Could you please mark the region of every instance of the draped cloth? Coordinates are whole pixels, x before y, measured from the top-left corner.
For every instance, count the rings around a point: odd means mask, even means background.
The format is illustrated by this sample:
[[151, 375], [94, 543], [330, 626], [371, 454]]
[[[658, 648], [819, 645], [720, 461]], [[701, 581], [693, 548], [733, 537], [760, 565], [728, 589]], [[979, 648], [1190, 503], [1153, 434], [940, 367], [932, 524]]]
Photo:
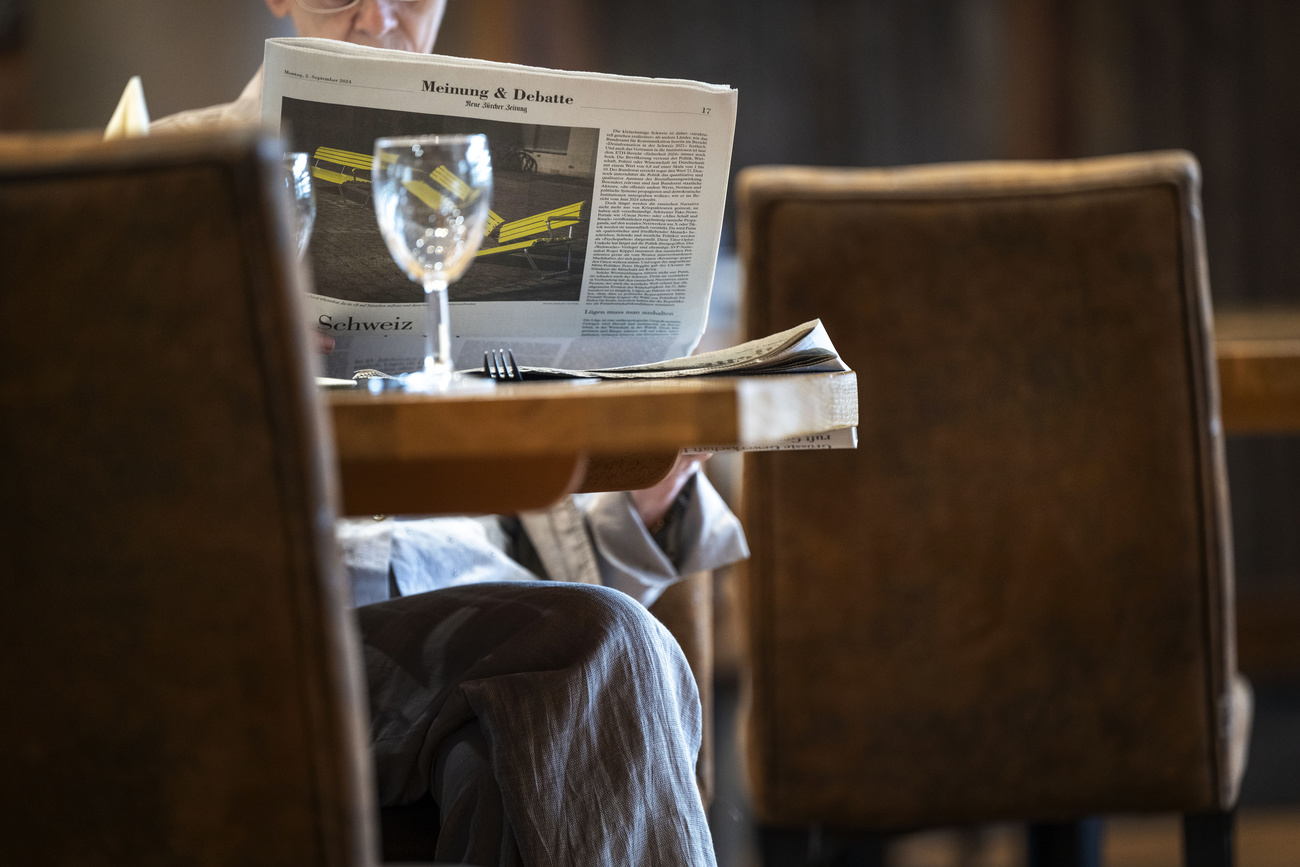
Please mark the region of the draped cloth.
[[[715, 865], [711, 838], [695, 782], [694, 765], [703, 732], [698, 691], [683, 654], [670, 634], [638, 603], [618, 591], [595, 585], [529, 582], [478, 584], [394, 599], [358, 609], [372, 709], [372, 736], [380, 799], [384, 805], [408, 803], [430, 791], [441, 754], [468, 727], [476, 727], [487, 747], [490, 774], [523, 862], [530, 867], [661, 865]], [[446, 823], [460, 821], [443, 806], [444, 835], [454, 839], [467, 833]]]

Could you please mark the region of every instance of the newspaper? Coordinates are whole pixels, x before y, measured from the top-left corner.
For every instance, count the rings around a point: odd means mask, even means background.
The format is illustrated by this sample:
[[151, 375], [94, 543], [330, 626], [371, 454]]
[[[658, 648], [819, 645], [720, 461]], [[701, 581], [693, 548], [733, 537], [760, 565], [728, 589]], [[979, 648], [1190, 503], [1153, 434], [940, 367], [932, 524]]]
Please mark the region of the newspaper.
[[540, 367], [590, 369], [654, 362], [691, 353], [704, 331], [722, 221], [735, 121], [736, 90], [695, 82], [558, 71], [517, 65], [370, 48], [316, 38], [268, 39], [265, 56], [263, 121], [281, 129], [294, 148], [310, 154], [317, 191], [317, 219], [309, 252], [318, 295], [312, 296], [313, 319], [337, 341], [325, 362], [327, 376], [346, 378], [361, 367], [399, 373], [421, 367], [424, 323], [423, 293], [392, 261], [377, 228], [370, 200], [368, 167], [374, 139], [380, 136], [480, 132], [488, 136], [494, 167], [493, 211], [508, 223], [563, 208], [576, 219], [561, 231], [540, 230], [527, 248], [489, 252], [499, 244], [489, 236], [471, 269], [450, 288], [453, 363], [458, 368], [478, 367], [486, 350], [510, 346], [521, 363]]
[[663, 379], [693, 376], [729, 374], [733, 375], [796, 372], [836, 372], [850, 369], [840, 358], [820, 320], [813, 320], [782, 332], [729, 348], [658, 362], [609, 368], [581, 369], [562, 369], [519, 365], [525, 378]]

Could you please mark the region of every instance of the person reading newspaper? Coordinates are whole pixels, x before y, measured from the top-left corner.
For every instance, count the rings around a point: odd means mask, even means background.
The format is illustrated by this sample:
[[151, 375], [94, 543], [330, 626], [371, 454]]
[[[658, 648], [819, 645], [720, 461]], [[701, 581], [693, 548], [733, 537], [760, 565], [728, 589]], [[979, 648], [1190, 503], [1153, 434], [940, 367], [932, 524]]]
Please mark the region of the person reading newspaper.
[[[337, 530], [352, 585], [364, 650], [379, 795], [382, 805], [409, 803], [431, 792], [441, 809], [437, 860], [483, 865], [713, 865], [711, 838], [693, 774], [703, 729], [698, 693], [681, 649], [644, 607], [682, 575], [731, 563], [748, 555], [740, 525], [699, 470], [703, 455], [683, 456], [665, 481], [647, 490], [567, 500], [547, 512], [506, 517], [340, 520]], [[299, 34], [426, 53], [433, 48], [446, 0], [266, 0], [274, 15], [290, 16]], [[159, 133], [259, 122], [262, 70], [234, 102], [162, 118], [151, 129]]]

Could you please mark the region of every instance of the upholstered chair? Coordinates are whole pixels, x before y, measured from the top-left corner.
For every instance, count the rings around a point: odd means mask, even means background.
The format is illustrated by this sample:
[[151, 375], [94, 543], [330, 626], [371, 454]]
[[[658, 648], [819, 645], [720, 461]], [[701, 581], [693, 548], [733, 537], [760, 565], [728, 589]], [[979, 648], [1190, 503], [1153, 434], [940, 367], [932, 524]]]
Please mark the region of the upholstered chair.
[[0, 140], [0, 316], [5, 323], [6, 374], [0, 381], [3, 519], [0, 523], [0, 631], [7, 647], [0, 659], [0, 781], [0, 828], [6, 864], [367, 865], [378, 851], [357, 642], [333, 546], [334, 468], [314, 391], [306, 322], [297, 308], [302, 287], [288, 249], [278, 142], [245, 135], [107, 143], [61, 137]]
[[739, 226], [749, 337], [820, 317], [859, 381], [861, 420], [857, 450], [745, 456], [744, 515], [753, 550], [748, 579], [752, 677], [747, 759], [756, 813], [772, 845], [812, 829], [862, 832], [1020, 820], [1034, 823], [1029, 853], [1041, 863], [1085, 863], [1089, 847], [1077, 821], [1105, 814], [1169, 811], [1187, 816], [1188, 864], [1227, 864], [1233, 811], [1245, 760], [1251, 699], [1235, 663], [1231, 545], [1197, 163], [1186, 153], [1160, 153], [1057, 163], [982, 163], [876, 170], [777, 167], [748, 169], [739, 177]]

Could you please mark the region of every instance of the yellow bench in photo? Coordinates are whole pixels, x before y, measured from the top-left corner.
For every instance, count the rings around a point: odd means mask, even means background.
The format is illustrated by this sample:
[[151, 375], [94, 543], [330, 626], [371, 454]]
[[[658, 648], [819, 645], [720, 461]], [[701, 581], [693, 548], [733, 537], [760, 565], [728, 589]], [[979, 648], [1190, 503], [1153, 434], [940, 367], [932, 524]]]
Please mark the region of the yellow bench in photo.
[[313, 177], [325, 181], [341, 185], [350, 181], [357, 180], [353, 175], [341, 173], [318, 166], [312, 166], [311, 171]]
[[578, 202], [573, 204], [514, 221], [502, 224], [498, 234], [498, 240], [503, 244], [557, 229], [575, 225], [580, 221], [582, 208], [585, 202]]
[[[341, 186], [351, 182], [369, 183], [368, 175], [363, 177], [356, 174], [357, 168], [369, 172], [371, 165], [369, 157], [359, 153], [321, 146], [317, 148], [313, 155], [313, 163], [311, 171], [314, 178]], [[330, 164], [321, 166], [322, 162]]]
[[476, 257], [483, 257], [507, 252], [524, 250], [536, 244], [539, 239], [531, 239], [523, 241], [479, 250]]
[[372, 167], [372, 158], [365, 154], [321, 146], [317, 148], [314, 157], [319, 160], [323, 160], [354, 169], [359, 169], [369, 172]]

